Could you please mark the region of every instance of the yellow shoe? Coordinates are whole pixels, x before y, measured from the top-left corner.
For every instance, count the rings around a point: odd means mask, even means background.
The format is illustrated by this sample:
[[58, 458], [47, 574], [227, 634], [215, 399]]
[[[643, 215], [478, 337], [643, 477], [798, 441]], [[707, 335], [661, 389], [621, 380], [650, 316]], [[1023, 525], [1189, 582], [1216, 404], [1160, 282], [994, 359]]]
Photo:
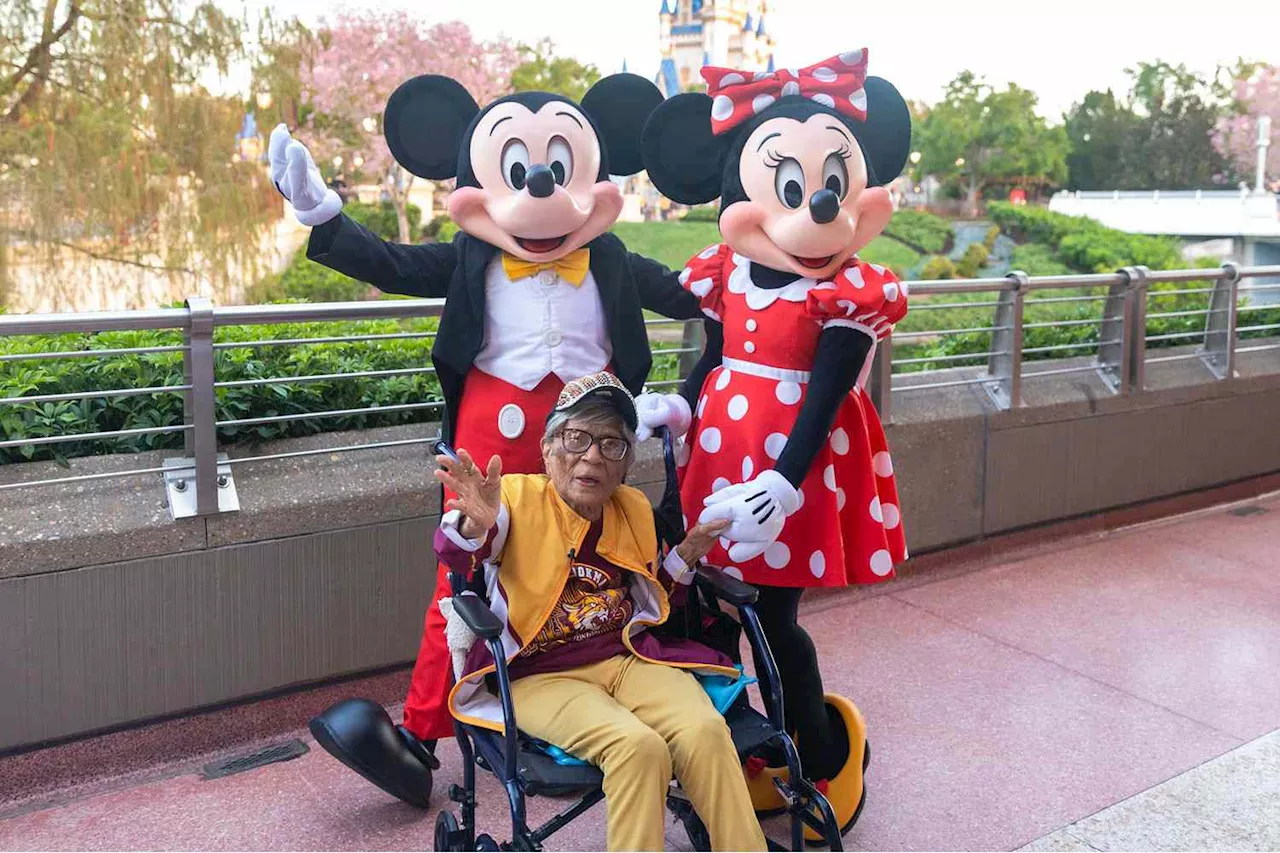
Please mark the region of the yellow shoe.
[[789, 781], [789, 769], [785, 767], [775, 767], [767, 766], [762, 758], [753, 756], [744, 763], [744, 773], [754, 809], [758, 815], [765, 817], [780, 813], [786, 809], [786, 804], [772, 780], [779, 777], [784, 781]]
[[[865, 720], [853, 702], [839, 695], [829, 693], [824, 696], [826, 704], [834, 710], [843, 723], [848, 736], [849, 754], [845, 765], [834, 777], [826, 781], [824, 792], [833, 810], [841, 836], [847, 833], [859, 817], [865, 798], [864, 773], [869, 757], [867, 748]], [[807, 842], [821, 842], [826, 839], [806, 825], [803, 831]]]

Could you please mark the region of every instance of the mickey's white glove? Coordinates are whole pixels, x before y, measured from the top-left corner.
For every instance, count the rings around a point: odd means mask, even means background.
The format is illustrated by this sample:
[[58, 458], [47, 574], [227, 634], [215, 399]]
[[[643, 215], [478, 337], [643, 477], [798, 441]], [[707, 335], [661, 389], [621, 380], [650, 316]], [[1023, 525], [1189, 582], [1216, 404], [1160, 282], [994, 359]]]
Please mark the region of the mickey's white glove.
[[272, 179], [278, 189], [294, 208], [298, 221], [308, 227], [318, 226], [336, 217], [342, 209], [342, 200], [334, 190], [326, 187], [319, 171], [306, 147], [292, 138], [285, 124], [281, 123], [272, 132], [269, 142], [269, 156]]
[[671, 431], [673, 439], [683, 436], [691, 426], [692, 413], [688, 403], [681, 395], [673, 394], [642, 393], [635, 400], [639, 425], [636, 431], [637, 440], [642, 442], [648, 440], [659, 427], [665, 426]]
[[699, 524], [721, 519], [729, 519], [731, 523], [721, 536], [733, 542], [728, 550], [729, 558], [735, 562], [742, 562], [760, 555], [779, 537], [786, 517], [794, 513], [800, 506], [799, 492], [776, 470], [766, 470], [751, 480], [722, 489], [704, 498], [705, 507], [698, 519]]

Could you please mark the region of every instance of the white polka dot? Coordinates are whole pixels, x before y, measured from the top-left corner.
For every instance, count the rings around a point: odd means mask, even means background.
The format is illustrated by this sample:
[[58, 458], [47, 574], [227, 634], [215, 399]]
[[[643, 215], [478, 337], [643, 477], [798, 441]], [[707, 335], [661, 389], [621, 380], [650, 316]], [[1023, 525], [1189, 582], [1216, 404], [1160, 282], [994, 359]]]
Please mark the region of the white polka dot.
[[753, 112], [758, 113], [768, 108], [776, 99], [771, 95], [765, 94], [761, 94], [754, 97], [752, 104]]
[[679, 283], [685, 286], [691, 277], [692, 271], [690, 268], [686, 267], [682, 271], [679, 276]]
[[837, 502], [837, 510], [838, 512], [842, 511], [846, 503], [846, 491], [842, 488], [837, 488], [836, 492]]
[[909, 296], [909, 289], [908, 282], [904, 281], [898, 283], [901, 291], [901, 294], [904, 298]]
[[720, 78], [719, 84], [721, 87], [725, 86], [741, 84], [745, 82], [745, 78], [740, 74], [735, 72], [731, 72]]
[[897, 528], [900, 522], [900, 513], [898, 507], [892, 503], [883, 505], [884, 519], [884, 525], [886, 529], [891, 530]]
[[833, 492], [837, 490], [834, 465], [828, 464], [823, 471], [823, 482], [826, 487]]
[[837, 455], [845, 455], [849, 452], [850, 446], [850, 440], [847, 432], [842, 427], [838, 427], [830, 433], [830, 441], [832, 449]]
[[749, 408], [749, 402], [745, 395], [739, 394], [733, 396], [729, 401], [727, 408], [727, 413], [731, 419], [737, 421], [742, 419], [746, 414]]
[[829, 94], [823, 93], [818, 93], [811, 96], [811, 100], [821, 104], [829, 108], [834, 108], [835, 104], [834, 99]]
[[855, 267], [851, 267], [844, 271], [844, 275], [849, 282], [857, 289], [861, 289], [865, 287], [865, 282], [861, 270]]
[[716, 379], [715, 390], [722, 391], [729, 385], [731, 378], [731, 371], [726, 368], [722, 368]]
[[684, 467], [689, 463], [691, 456], [691, 448], [688, 442], [682, 439], [679, 444], [679, 448], [677, 458], [677, 463], [678, 467]]
[[865, 112], [867, 107], [867, 97], [864, 89], [859, 89], [849, 97], [850, 103], [857, 109]]
[[750, 456], [744, 456], [742, 463], [742, 476], [741, 478], [743, 482], [750, 480], [754, 471], [754, 463]]
[[812, 70], [812, 76], [816, 79], [823, 82], [831, 82], [837, 79], [837, 74], [829, 68], [823, 67], [819, 67]]
[[705, 297], [711, 290], [713, 286], [713, 280], [709, 277], [696, 280], [689, 286], [689, 290], [695, 295], [699, 297]]
[[883, 288], [885, 299], [890, 302], [893, 302], [897, 300], [899, 296], [899, 287], [897, 283], [893, 282], [885, 282]]
[[822, 551], [816, 551], [811, 554], [809, 562], [809, 567], [812, 575], [816, 578], [823, 578], [826, 569], [825, 560], [825, 556]]
[[872, 554], [870, 561], [870, 567], [872, 572], [878, 576], [882, 577], [887, 575], [893, 570], [893, 562], [890, 554], [887, 550], [881, 549]]
[[731, 541], [724, 537], [720, 537], [718, 541], [722, 549], [727, 551], [731, 545]]
[[725, 566], [722, 570], [725, 575], [729, 576], [741, 581], [744, 577], [742, 572], [739, 568], [732, 566]]
[[799, 77], [799, 73], [798, 69], [793, 68], [785, 69], [786, 73], [793, 77]]
[[805, 499], [804, 494], [802, 489], [797, 489], [797, 511], [803, 507]]
[[732, 99], [724, 95], [717, 95], [713, 101], [711, 112], [712, 118], [718, 121], [722, 121], [730, 117], [733, 113], [734, 105]]
[[721, 448], [722, 438], [719, 428], [709, 427], [701, 432], [699, 436], [699, 443], [702, 449], [709, 453], [716, 453]]
[[756, 331], [758, 327], [757, 321], [753, 319], [747, 319], [745, 326], [748, 332], [752, 332]]
[[781, 542], [774, 542], [765, 551], [763, 556], [766, 563], [773, 569], [782, 569], [786, 567], [790, 561], [790, 551], [787, 545]]
[[777, 460], [785, 447], [788, 437], [784, 434], [775, 432], [768, 435], [764, 443], [765, 454], [771, 459]]
[[709, 398], [705, 395], [704, 395], [700, 397], [696, 410], [696, 416], [700, 418], [702, 417]]
[[750, 341], [746, 341], [744, 345], [744, 350], [748, 353], [754, 353], [756, 349], [755, 343]]
[[874, 454], [872, 461], [874, 472], [881, 477], [890, 477], [893, 473], [893, 466], [891, 458], [887, 451], [881, 451]]
[[798, 82], [794, 81], [787, 81], [782, 88], [782, 96], [792, 96], [800, 94], [800, 87]]
[[725, 477], [717, 477], [713, 482], [711, 488], [713, 493], [717, 492], [730, 486], [731, 482]]
[[876, 523], [884, 523], [884, 518], [882, 506], [879, 497], [875, 496], [872, 500], [869, 506], [869, 512], [871, 517]]
[[681, 519], [682, 521], [682, 526], [686, 531], [689, 527], [687, 517], [682, 513]]
[[702, 307], [702, 313], [708, 317], [718, 322], [721, 322], [721, 318], [719, 314], [709, 307]]
[[841, 53], [839, 56], [840, 61], [849, 66], [856, 66], [863, 60], [863, 50], [856, 50], [854, 51]]
[[773, 76], [772, 73], [764, 71], [756, 71], [753, 76], [753, 81], [759, 81]]
[[838, 308], [839, 308], [845, 312], [845, 316], [853, 316], [858, 306], [852, 301], [844, 299], [838, 299], [836, 303]]
[[714, 244], [705, 248], [697, 255], [701, 259], [709, 259], [718, 253], [720, 248], [719, 244]]
[[784, 404], [789, 405], [793, 405], [799, 401], [802, 395], [802, 389], [798, 383], [784, 380], [778, 382], [775, 392], [777, 399]]

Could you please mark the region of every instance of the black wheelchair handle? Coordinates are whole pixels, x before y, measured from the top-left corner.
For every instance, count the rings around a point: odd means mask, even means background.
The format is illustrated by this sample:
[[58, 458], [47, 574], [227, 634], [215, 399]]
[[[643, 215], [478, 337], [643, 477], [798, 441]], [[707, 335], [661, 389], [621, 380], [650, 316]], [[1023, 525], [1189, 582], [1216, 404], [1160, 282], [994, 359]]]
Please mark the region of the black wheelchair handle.
[[454, 608], [461, 616], [465, 624], [478, 636], [487, 640], [497, 639], [502, 633], [503, 627], [501, 622], [480, 597], [469, 593], [460, 594], [452, 597]]
[[731, 576], [716, 567], [701, 565], [696, 570], [698, 583], [704, 590], [713, 594], [720, 599], [738, 607], [756, 603], [759, 591], [753, 586]]

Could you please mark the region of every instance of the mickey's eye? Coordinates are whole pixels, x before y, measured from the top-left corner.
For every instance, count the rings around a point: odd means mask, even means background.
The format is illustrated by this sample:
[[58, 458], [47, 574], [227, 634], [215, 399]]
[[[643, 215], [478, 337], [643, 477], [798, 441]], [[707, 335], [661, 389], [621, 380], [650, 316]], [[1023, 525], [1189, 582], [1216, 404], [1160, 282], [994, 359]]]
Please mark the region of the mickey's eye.
[[524, 188], [526, 175], [530, 164], [530, 156], [526, 145], [520, 139], [514, 138], [505, 143], [501, 156], [501, 164], [503, 179], [512, 190], [519, 191]]
[[573, 160], [572, 151], [567, 141], [561, 137], [557, 136], [552, 138], [548, 146], [548, 164], [555, 177], [556, 183], [562, 186], [566, 184], [571, 180], [573, 172]]
[[775, 181], [775, 190], [780, 201], [787, 207], [791, 209], [797, 209], [802, 205], [804, 197], [804, 187], [805, 179], [802, 167], [794, 158], [783, 158], [776, 168]]
[[823, 187], [833, 192], [843, 201], [847, 193], [849, 184], [848, 175], [843, 156], [839, 153], [831, 153], [826, 159], [823, 166]]

